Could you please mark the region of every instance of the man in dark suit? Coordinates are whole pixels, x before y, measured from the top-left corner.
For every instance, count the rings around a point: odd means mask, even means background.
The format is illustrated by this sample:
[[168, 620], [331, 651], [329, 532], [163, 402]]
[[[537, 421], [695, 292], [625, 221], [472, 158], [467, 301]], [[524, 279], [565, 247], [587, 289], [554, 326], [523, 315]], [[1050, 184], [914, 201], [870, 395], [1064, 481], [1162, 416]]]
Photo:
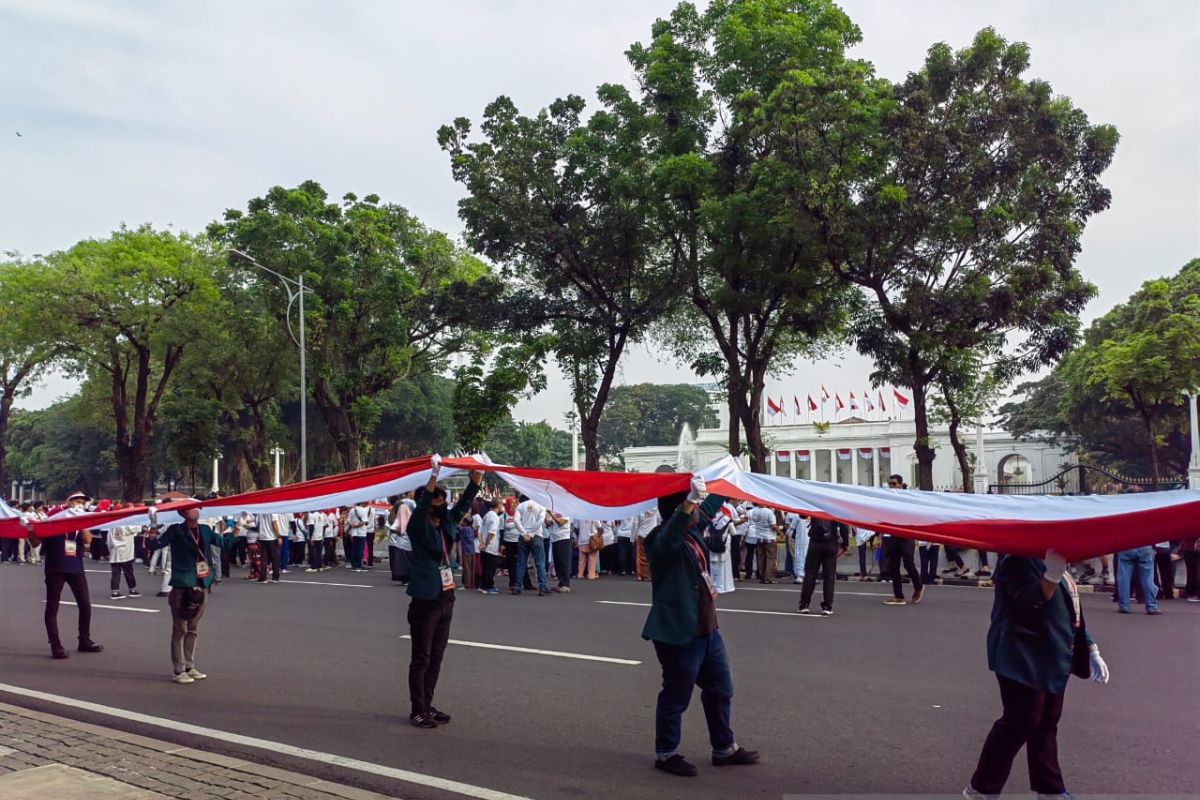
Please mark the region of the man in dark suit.
[[427, 729], [450, 722], [451, 717], [433, 706], [432, 702], [443, 656], [448, 641], [455, 600], [455, 585], [449, 554], [455, 539], [454, 521], [460, 520], [469, 510], [482, 482], [482, 472], [471, 471], [470, 481], [453, 509], [446, 508], [446, 490], [436, 487], [442, 459], [436, 455], [432, 458], [429, 482], [416, 496], [416, 504], [406, 529], [412, 547], [411, 568], [407, 593], [411, 598], [408, 614], [412, 646], [409, 675], [411, 709], [410, 722], [415, 727]]
[[1107, 684], [1109, 671], [1084, 623], [1077, 586], [1066, 569], [1067, 561], [1052, 549], [1042, 559], [1002, 556], [995, 571], [995, 596], [987, 642], [989, 668], [997, 675], [1003, 707], [1002, 717], [995, 722], [985, 742], [974, 774], [963, 796], [975, 800], [999, 795], [1008, 779], [1012, 763], [1022, 746], [1026, 748], [1032, 790], [1042, 797], [1068, 797], [1057, 756], [1057, 727], [1062, 711], [1065, 688], [1071, 674]]
[[645, 547], [651, 571], [652, 606], [641, 636], [653, 642], [663, 677], [656, 708], [655, 767], [676, 776], [696, 776], [698, 769], [677, 752], [681, 738], [681, 716], [689, 705], [694, 686], [699, 686], [712, 748], [712, 763], [716, 766], [754, 764], [760, 756], [737, 745], [730, 725], [733, 684], [723, 640], [717, 626], [715, 601], [717, 594], [710, 574], [709, 553], [702, 533], [726, 500], [716, 494], [705, 500], [706, 486], [702, 478], [694, 477], [690, 490], [659, 499], [659, 510], [664, 523], [646, 537]]

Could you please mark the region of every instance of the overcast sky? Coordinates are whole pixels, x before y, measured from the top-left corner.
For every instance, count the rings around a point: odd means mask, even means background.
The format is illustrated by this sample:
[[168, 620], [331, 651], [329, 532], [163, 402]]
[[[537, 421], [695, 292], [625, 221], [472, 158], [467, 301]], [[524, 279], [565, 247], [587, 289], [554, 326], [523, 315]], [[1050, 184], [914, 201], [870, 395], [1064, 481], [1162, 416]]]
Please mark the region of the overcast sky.
[[[597, 84], [632, 80], [623, 52], [631, 42], [647, 39], [650, 24], [675, 6], [667, 0], [518, 0], [432, 3], [209, 0], [203, 3], [71, 2], [64, 0], [0, 0], [0, 250], [32, 255], [68, 247], [83, 238], [104, 236], [124, 221], [198, 231], [229, 207], [240, 207], [269, 187], [316, 179], [335, 197], [352, 190], [403, 204], [429, 225], [459, 236], [456, 202], [461, 195], [435, 139], [436, 127], [461, 115], [477, 120], [484, 105], [501, 93], [511, 96], [523, 111], [533, 112], [567, 92], [593, 98]], [[1103, 179], [1113, 192], [1113, 206], [1089, 224], [1078, 265], [1101, 290], [1085, 315], [1090, 319], [1126, 298], [1146, 278], [1171, 273], [1200, 252], [1200, 5], [1193, 0], [1008, 0], [847, 0], [841, 4], [865, 35], [854, 55], [873, 61], [879, 74], [894, 80], [919, 67], [928, 46], [938, 40], [963, 48], [984, 25], [1032, 46], [1032, 75], [1047, 80], [1097, 122], [1114, 123], [1122, 135], [1116, 158]], [[870, 363], [848, 352], [817, 363], [798, 363], [792, 374], [767, 385], [773, 395], [814, 393], [819, 383], [844, 393], [866, 389]], [[619, 376], [620, 383], [694, 381], [696, 377], [651, 345], [632, 349]], [[550, 389], [517, 408], [519, 418], [559, 423], [570, 402], [567, 387], [552, 366]], [[70, 382], [52, 377], [25, 405], [39, 408], [72, 391]]]

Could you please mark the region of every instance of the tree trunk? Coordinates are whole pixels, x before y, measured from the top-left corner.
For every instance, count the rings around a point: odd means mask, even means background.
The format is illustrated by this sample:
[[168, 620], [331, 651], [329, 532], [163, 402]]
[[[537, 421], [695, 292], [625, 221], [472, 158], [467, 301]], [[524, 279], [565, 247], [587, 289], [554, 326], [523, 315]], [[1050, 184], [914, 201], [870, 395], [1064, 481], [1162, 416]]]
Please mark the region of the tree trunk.
[[262, 415], [260, 405], [256, 403], [247, 403], [251, 420], [251, 427], [252, 433], [249, 442], [242, 442], [242, 448], [243, 458], [257, 489], [270, 488], [272, 481], [271, 471], [266, 456], [269, 443], [265, 420]]
[[608, 354], [604, 364], [601, 380], [591, 407], [581, 426], [581, 435], [585, 449], [585, 471], [598, 471], [600, 467], [598, 444], [598, 429], [603, 413], [627, 339], [627, 333], [621, 330], [614, 339], [610, 339]]
[[926, 386], [924, 380], [914, 376], [912, 389], [916, 432], [914, 447], [917, 457], [917, 489], [928, 491], [933, 490], [933, 477], [932, 472], [933, 462], [936, 454], [934, 449], [930, 446]]
[[358, 459], [358, 437], [352, 420], [343, 403], [339, 403], [332, 395], [327, 384], [323, 378], [317, 377], [314, 386], [314, 400], [319, 409], [343, 468], [347, 471], [353, 470]]
[[1132, 390], [1127, 390], [1133, 399], [1136, 409], [1141, 417], [1148, 436], [1151, 466], [1151, 475], [1154, 483], [1153, 490], [1157, 491], [1161, 485], [1159, 444], [1157, 440], [1155, 427], [1150, 407], [1142, 399], [1140, 394]]
[[965, 446], [958, 437], [958, 429], [961, 421], [953, 413], [949, 425], [949, 438], [962, 474], [963, 488], [963, 493], [973, 493], [974, 489], [967, 450]]
[[741, 453], [741, 415], [738, 400], [740, 389], [734, 380], [727, 380], [728, 388], [727, 393], [728, 415], [729, 419], [728, 426], [728, 443], [729, 453], [735, 457], [739, 457]]
[[751, 385], [748, 399], [743, 397], [741, 405], [741, 420], [746, 432], [746, 442], [750, 457], [750, 468], [753, 473], [768, 473], [769, 456], [762, 432], [762, 402], [765, 385], [765, 365], [754, 364], [749, 367]]
[[7, 433], [12, 407], [15, 397], [15, 392], [10, 387], [6, 386], [0, 400], [0, 498], [4, 497], [7, 487], [6, 461], [7, 455]]

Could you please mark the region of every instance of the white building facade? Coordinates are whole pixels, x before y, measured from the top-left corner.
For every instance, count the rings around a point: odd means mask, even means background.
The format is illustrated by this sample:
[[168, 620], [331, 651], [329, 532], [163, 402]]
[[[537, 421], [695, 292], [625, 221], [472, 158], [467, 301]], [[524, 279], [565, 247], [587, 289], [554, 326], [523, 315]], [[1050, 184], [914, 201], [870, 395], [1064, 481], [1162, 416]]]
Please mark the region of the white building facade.
[[[868, 420], [854, 417], [824, 425], [808, 423], [769, 425], [762, 430], [770, 453], [769, 473], [780, 476], [862, 486], [885, 486], [888, 475], [898, 473], [912, 486], [916, 485], [915, 421], [908, 419]], [[1003, 430], [985, 429], [983, 433], [983, 468], [989, 484], [1029, 484], [1051, 479], [1077, 462], [1070, 449], [1034, 441], [1019, 441]], [[641, 472], [696, 470], [728, 454], [727, 413], [722, 413], [720, 426], [692, 432], [685, 427], [676, 446], [628, 447], [623, 453], [626, 470]], [[946, 426], [932, 426], [930, 440], [936, 452], [933, 468], [933, 487], [943, 490], [962, 490], [963, 478], [953, 451]], [[971, 428], [960, 433], [972, 459], [968, 480], [972, 479], [976, 469], [978, 433]]]

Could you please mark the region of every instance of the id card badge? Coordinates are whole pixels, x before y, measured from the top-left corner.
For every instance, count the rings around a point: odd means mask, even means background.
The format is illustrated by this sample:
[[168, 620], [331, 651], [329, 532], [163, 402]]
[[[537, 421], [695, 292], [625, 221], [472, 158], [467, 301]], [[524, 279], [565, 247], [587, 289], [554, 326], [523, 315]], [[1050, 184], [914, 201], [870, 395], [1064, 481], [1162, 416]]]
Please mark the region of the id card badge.
[[77, 556], [77, 544], [75, 540], [69, 538], [64, 540], [64, 556], [68, 558]]
[[718, 594], [709, 571], [702, 571], [701, 574], [706, 585], [713, 599], [717, 598]]
[[204, 579], [208, 577], [210, 573], [210, 569], [209, 564], [205, 561], [202, 560], [197, 562], [196, 567], [196, 574], [198, 579]]
[[447, 566], [442, 566], [440, 570], [442, 589], [443, 591], [447, 591], [455, 589], [455, 584], [452, 570]]

